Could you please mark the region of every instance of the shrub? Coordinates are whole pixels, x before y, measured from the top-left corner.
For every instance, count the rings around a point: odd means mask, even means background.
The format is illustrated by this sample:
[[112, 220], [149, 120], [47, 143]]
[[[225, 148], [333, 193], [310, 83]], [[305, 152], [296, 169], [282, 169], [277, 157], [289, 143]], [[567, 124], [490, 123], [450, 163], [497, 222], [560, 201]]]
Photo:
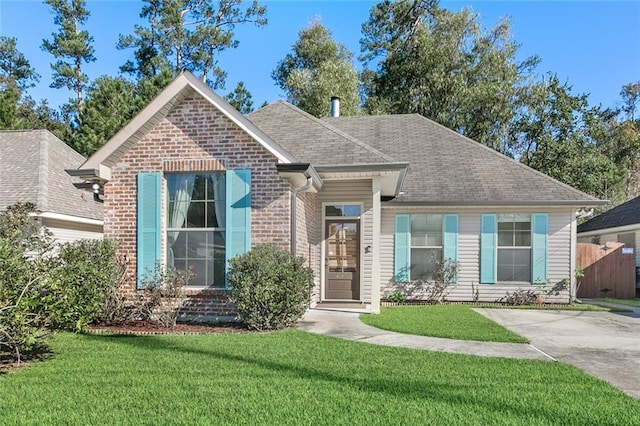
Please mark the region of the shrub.
[[458, 268], [458, 263], [450, 259], [441, 259], [439, 255], [434, 255], [431, 260], [434, 267], [433, 275], [433, 279], [429, 280], [415, 280], [405, 283], [398, 283], [394, 292], [389, 297], [394, 296], [396, 302], [404, 302], [412, 300], [417, 300], [432, 304], [436, 304], [445, 301], [448, 294], [450, 285], [454, 282], [457, 276]]
[[113, 309], [113, 300], [106, 299], [116, 297], [124, 297], [117, 292], [124, 269], [124, 264], [116, 257], [117, 243], [108, 239], [101, 240], [81, 240], [61, 245], [58, 254], [59, 265], [52, 271], [50, 292], [45, 299], [46, 307], [51, 313], [52, 327], [74, 330], [81, 330], [87, 325], [94, 322], [104, 322], [117, 314]]
[[532, 305], [538, 302], [539, 298], [539, 294], [531, 290], [526, 290], [519, 288], [512, 292], [506, 292], [506, 295], [496, 300], [497, 302], [515, 306], [522, 305]]
[[406, 302], [406, 298], [405, 294], [399, 291], [397, 291], [392, 293], [387, 297], [388, 301], [400, 304], [402, 304]]
[[17, 204], [7, 208], [5, 212], [0, 212], [0, 363], [19, 362], [44, 350], [47, 342], [49, 317], [42, 303], [42, 297], [47, 293], [50, 282], [49, 272], [55, 265], [56, 259], [50, 255], [53, 246], [50, 234], [39, 228], [35, 219], [30, 216], [36, 208], [31, 203]]
[[144, 277], [142, 284], [145, 290], [139, 295], [138, 306], [138, 310], [143, 320], [156, 320], [164, 327], [171, 328], [175, 326], [179, 312], [183, 305], [186, 298], [185, 288], [193, 278], [193, 272], [190, 270], [183, 270], [157, 265], [154, 271]]
[[271, 330], [284, 328], [290, 326], [303, 315], [310, 300], [313, 283], [313, 273], [311, 269], [304, 266], [305, 258], [292, 256], [288, 251], [278, 247], [269, 245], [258, 245], [248, 252], [231, 259], [228, 280], [231, 287], [230, 298], [237, 308], [240, 319], [251, 329], [262, 330]]

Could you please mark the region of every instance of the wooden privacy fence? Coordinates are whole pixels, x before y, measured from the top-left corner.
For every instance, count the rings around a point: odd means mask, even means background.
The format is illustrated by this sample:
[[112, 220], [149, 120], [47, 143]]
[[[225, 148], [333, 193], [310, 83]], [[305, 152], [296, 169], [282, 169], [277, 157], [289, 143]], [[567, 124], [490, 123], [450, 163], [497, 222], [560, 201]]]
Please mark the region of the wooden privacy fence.
[[635, 297], [635, 250], [628, 247], [624, 250], [625, 244], [616, 242], [607, 242], [603, 245], [584, 243], [577, 243], [577, 264], [583, 268], [584, 277], [579, 279], [581, 283], [577, 293], [578, 297], [589, 298], [610, 297], [630, 299]]

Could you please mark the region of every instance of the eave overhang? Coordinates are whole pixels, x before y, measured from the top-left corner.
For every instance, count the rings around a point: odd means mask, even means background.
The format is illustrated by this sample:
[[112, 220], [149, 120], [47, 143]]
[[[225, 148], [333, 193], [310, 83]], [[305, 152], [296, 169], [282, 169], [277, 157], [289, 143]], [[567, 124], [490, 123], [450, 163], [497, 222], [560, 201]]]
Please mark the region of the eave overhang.
[[453, 200], [434, 201], [430, 200], [421, 201], [411, 200], [394, 199], [383, 203], [387, 206], [395, 206], [400, 207], [405, 206], [409, 207], [418, 206], [440, 206], [463, 207], [488, 207], [492, 206], [501, 207], [507, 206], [514, 207], [532, 207], [536, 206], [547, 207], [573, 207], [577, 208], [601, 206], [608, 202], [601, 200], [487, 200], [475, 201]]
[[323, 165], [315, 165], [314, 168], [323, 180], [345, 180], [366, 179], [379, 178], [381, 185], [381, 196], [386, 197], [397, 197], [400, 193], [409, 166], [409, 162], [398, 162], [396, 163], [373, 163], [351, 164]]
[[308, 178], [312, 178], [313, 185], [309, 192], [318, 192], [322, 189], [323, 183], [322, 179], [314, 168], [310, 163], [280, 163], [276, 165], [278, 173], [281, 177], [289, 179], [295, 187], [300, 187], [306, 184]]

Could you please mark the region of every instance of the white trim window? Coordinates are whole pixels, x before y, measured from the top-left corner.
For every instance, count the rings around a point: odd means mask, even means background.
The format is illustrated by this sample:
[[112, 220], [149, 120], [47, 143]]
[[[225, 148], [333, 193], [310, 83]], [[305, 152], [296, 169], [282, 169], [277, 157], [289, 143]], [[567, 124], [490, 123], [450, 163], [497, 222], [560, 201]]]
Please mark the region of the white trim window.
[[443, 214], [412, 214], [410, 217], [410, 274], [409, 279], [412, 281], [426, 281], [433, 280], [438, 264], [442, 260], [443, 246]]
[[531, 215], [527, 214], [498, 214], [498, 221], [497, 267], [497, 282], [523, 282], [530, 283], [532, 275], [531, 264], [532, 257], [531, 250]]
[[199, 287], [214, 287], [221, 288], [225, 286], [225, 182], [225, 172], [214, 173], [174, 173], [166, 175], [167, 193], [167, 229], [166, 233], [167, 243], [167, 264], [178, 269], [190, 269], [195, 276], [189, 285]]

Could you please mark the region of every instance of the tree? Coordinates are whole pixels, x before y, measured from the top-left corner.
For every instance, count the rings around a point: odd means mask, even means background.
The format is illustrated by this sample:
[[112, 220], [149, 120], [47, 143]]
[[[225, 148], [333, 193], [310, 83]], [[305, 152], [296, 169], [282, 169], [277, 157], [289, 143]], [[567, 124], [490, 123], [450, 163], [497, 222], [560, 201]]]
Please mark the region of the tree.
[[134, 73], [140, 76], [156, 75], [164, 66], [169, 66], [176, 75], [184, 69], [188, 69], [199, 75], [214, 88], [224, 87], [225, 73], [218, 65], [217, 55], [226, 49], [238, 47], [239, 42], [234, 37], [234, 29], [237, 24], [253, 23], [259, 26], [266, 25], [266, 6], [262, 6], [255, 0], [246, 8], [242, 8], [242, 0], [220, 0], [216, 2], [209, 0], [144, 0], [146, 4], [143, 8], [140, 16], [148, 21], [149, 27], [136, 26], [132, 35], [121, 36], [118, 45], [120, 49], [133, 48], [136, 62], [129, 61], [122, 67], [123, 71]]
[[331, 32], [318, 22], [313, 22], [309, 28], [304, 29], [299, 32], [299, 37], [292, 47], [292, 52], [279, 62], [276, 68], [272, 73], [273, 78], [279, 87], [285, 91], [288, 101], [317, 117], [328, 116], [330, 111], [330, 97], [339, 96], [341, 100], [341, 114], [346, 115], [355, 115], [359, 109], [360, 99], [358, 75], [352, 63], [353, 56], [344, 45], [336, 43], [331, 37]]
[[608, 137], [607, 122], [611, 116], [611, 111], [588, 107], [587, 95], [573, 95], [571, 86], [566, 83], [561, 83], [556, 75], [550, 74], [548, 78], [530, 87], [527, 93], [527, 103], [511, 126], [511, 154], [525, 164], [598, 198], [616, 198], [624, 175], [614, 161], [601, 150], [600, 143]]
[[252, 96], [250, 92], [246, 88], [243, 81], [239, 81], [236, 87], [233, 92], [226, 95], [225, 98], [228, 102], [242, 114], [248, 114], [253, 111], [253, 105]]
[[4, 82], [11, 81], [15, 83], [15, 86], [21, 90], [32, 87], [38, 82], [40, 77], [31, 66], [29, 62], [21, 52], [17, 50], [17, 39], [13, 37], [0, 36], [0, 82]]
[[640, 120], [635, 118], [635, 112], [640, 99], [640, 81], [624, 85], [620, 93], [623, 103], [619, 111], [612, 112], [600, 140], [600, 148], [624, 173], [624, 190], [617, 201], [622, 202], [640, 195]]
[[49, 107], [46, 101], [42, 101], [38, 104], [26, 94], [26, 90], [32, 87], [38, 82], [40, 77], [23, 54], [17, 50], [17, 39], [10, 37], [0, 37], [0, 129], [5, 130], [38, 129], [47, 129], [63, 140], [69, 133], [70, 127], [60, 120], [59, 116], [53, 109]]
[[136, 89], [136, 85], [121, 77], [102, 76], [95, 80], [88, 89], [84, 108], [81, 112], [79, 122], [81, 123], [71, 139], [70, 145], [77, 151], [86, 156], [90, 155], [98, 149], [132, 118], [143, 107], [143, 103]]
[[71, 104], [71, 110], [78, 115], [82, 109], [84, 87], [89, 78], [83, 71], [83, 63], [95, 62], [94, 49], [91, 44], [93, 39], [86, 30], [82, 30], [81, 26], [85, 24], [90, 14], [85, 5], [85, 0], [44, 0], [50, 6], [54, 15], [54, 22], [59, 28], [58, 33], [52, 33], [52, 41], [43, 40], [42, 48], [52, 54], [56, 60], [51, 66], [53, 79], [51, 88], [60, 88], [65, 87], [75, 93], [76, 98]]
[[[479, 22], [479, 16], [466, 9], [456, 14], [440, 8], [435, 0], [394, 1], [384, 0], [372, 8], [369, 20], [362, 25], [361, 58], [365, 65], [363, 80], [367, 97], [365, 108], [370, 113], [419, 113], [486, 145], [502, 151], [508, 136], [507, 129], [521, 102], [521, 87], [539, 61], [536, 56], [520, 61], [516, 60], [518, 45], [511, 40], [510, 23], [504, 18], [494, 28], [483, 30]], [[375, 69], [367, 68], [372, 63], [376, 65]]]
[[637, 107], [640, 102], [640, 80], [636, 82], [624, 85], [620, 93], [623, 101], [623, 111], [628, 114], [627, 119], [635, 122], [635, 112]]

